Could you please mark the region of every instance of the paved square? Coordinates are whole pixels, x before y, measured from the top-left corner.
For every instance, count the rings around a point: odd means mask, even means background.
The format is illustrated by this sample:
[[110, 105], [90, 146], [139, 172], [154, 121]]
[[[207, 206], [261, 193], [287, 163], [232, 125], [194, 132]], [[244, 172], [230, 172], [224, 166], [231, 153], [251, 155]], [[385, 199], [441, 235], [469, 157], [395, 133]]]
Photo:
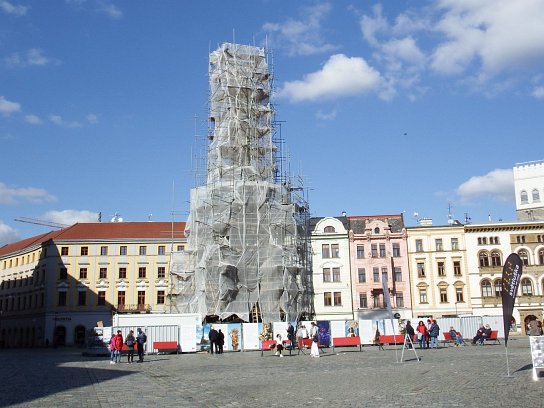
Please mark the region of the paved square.
[[274, 358], [271, 352], [242, 352], [219, 355], [196, 354], [147, 356], [143, 364], [129, 364], [109, 365], [109, 357], [85, 357], [76, 349], [0, 350], [2, 381], [0, 387], [0, 405], [22, 407], [280, 407], [304, 406], [351, 407], [498, 407], [506, 406], [544, 407], [544, 377], [538, 382], [532, 381], [532, 362], [527, 338], [510, 339], [508, 350], [511, 376], [507, 377], [504, 345], [469, 346], [460, 348], [448, 347], [435, 350], [416, 350], [421, 359], [418, 364], [412, 350], [405, 350], [405, 363], [396, 363], [396, 357], [400, 360], [401, 350], [389, 345], [384, 352], [372, 347], [365, 347], [361, 353], [357, 348], [328, 349], [317, 359], [304, 354]]

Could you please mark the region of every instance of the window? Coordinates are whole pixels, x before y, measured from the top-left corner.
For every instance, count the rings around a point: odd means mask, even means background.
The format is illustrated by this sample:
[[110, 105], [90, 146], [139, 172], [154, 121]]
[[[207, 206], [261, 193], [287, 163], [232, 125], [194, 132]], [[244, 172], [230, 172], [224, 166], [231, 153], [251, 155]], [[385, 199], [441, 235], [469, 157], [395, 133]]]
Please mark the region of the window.
[[438, 276], [445, 276], [445, 271], [444, 262], [440, 261], [441, 262], [437, 262], [437, 268]]
[[380, 293], [374, 293], [373, 302], [373, 307], [376, 308], [383, 308], [384, 306], [384, 302], [382, 302], [381, 295]]
[[529, 262], [528, 261], [528, 254], [526, 250], [521, 250], [517, 252], [519, 253], [518, 254], [521, 259], [522, 262], [524, 266], [528, 266]]
[[126, 267], [120, 267], [119, 270], [119, 279], [126, 279], [127, 275], [127, 271]]
[[98, 306], [102, 306], [106, 304], [106, 292], [104, 291], [99, 291], [98, 294], [97, 300], [97, 304]]
[[163, 266], [159, 267], [158, 266], [157, 273], [157, 277], [160, 278], [165, 278], [165, 267]]
[[340, 268], [332, 268], [333, 276], [333, 282], [340, 282]]
[[527, 204], [528, 202], [528, 196], [527, 192], [523, 190], [520, 194], [520, 199], [522, 204]]
[[361, 283], [366, 283], [366, 273], [365, 268], [358, 268], [358, 282]]
[[99, 278], [102, 279], [106, 279], [107, 277], [107, 268], [105, 268], [101, 267], [99, 271]]
[[443, 303], [447, 303], [448, 301], [447, 292], [447, 288], [440, 288], [440, 302]]
[[140, 310], [144, 308], [145, 304], [145, 291], [138, 291], [138, 309]]
[[342, 306], [342, 303], [341, 292], [334, 292], [334, 305], [337, 306]]
[[443, 243], [442, 239], [435, 239], [436, 252], [437, 251], [443, 251]]
[[100, 251], [100, 255], [103, 256], [107, 256], [108, 254], [108, 247], [106, 246], [101, 246]]
[[379, 227], [375, 227], [374, 229], [374, 233], [377, 234], [381, 233], [380, 232], [380, 228]]
[[85, 247], [81, 247], [80, 255], [83, 256], [87, 256], [88, 254], [88, 247], [84, 246]]
[[544, 249], [540, 249], [538, 253], [539, 264], [542, 265], [544, 265]]
[[66, 306], [67, 297], [67, 293], [64, 291], [60, 291], [62, 292], [58, 292], [58, 306]]
[[327, 226], [324, 228], [324, 232], [327, 233], [333, 233], [335, 232], [335, 228], [332, 226]]
[[67, 247], [61, 247], [61, 255], [63, 256], [67, 256], [69, 252], [69, 248]]
[[118, 291], [117, 302], [118, 305], [121, 309], [125, 304], [125, 291]]
[[386, 251], [385, 244], [379, 244], [380, 257], [386, 257]]
[[463, 303], [464, 301], [463, 288], [457, 287], [456, 290], [456, 299], [457, 303]]
[[330, 268], [323, 268], [323, 282], [331, 282], [331, 273]]
[[533, 296], [533, 289], [531, 280], [527, 278], [523, 278], [521, 282], [521, 287], [522, 295], [525, 296]]
[[323, 244], [322, 247], [322, 258], [330, 258], [330, 246], [327, 244]]
[[360, 308], [368, 308], [367, 294], [365, 293], [360, 293], [359, 296]]
[[332, 258], [339, 258], [339, 244], [331, 244], [331, 254]]
[[394, 281], [397, 282], [402, 282], [402, 271], [401, 267], [394, 267]]
[[158, 291], [157, 292], [157, 304], [164, 304], [165, 302], [165, 292], [164, 290], [160, 290]]
[[127, 246], [120, 246], [120, 250], [119, 254], [122, 256], [126, 256], [127, 254]]
[[86, 267], [84, 268], [80, 268], [79, 279], [87, 279], [87, 269]]
[[364, 245], [357, 245], [356, 255], [358, 259], [360, 259], [365, 258], [364, 247]]
[[417, 263], [417, 267], [418, 275], [419, 278], [424, 278], [426, 276], [425, 273], [424, 263]]
[[479, 256], [479, 266], [482, 267], [489, 267], [489, 256], [487, 252], [481, 252]]
[[67, 268], [63, 267], [61, 267], [59, 273], [59, 279], [63, 280], [67, 279]]
[[416, 239], [415, 242], [416, 248], [416, 252], [423, 252], [423, 243], [421, 239]]
[[376, 282], [380, 282], [379, 269], [378, 267], [374, 267], [373, 270], [373, 281]]
[[372, 258], [374, 258], [378, 257], [378, 249], [377, 244], [371, 244], [371, 254]]
[[454, 250], [458, 250], [459, 248], [458, 242], [458, 238], [451, 238], [451, 249]]
[[502, 279], [497, 279], [494, 281], [495, 295], [497, 297], [501, 297], [502, 295]]
[[522, 244], [526, 242], [525, 236], [516, 236], [516, 241], [518, 244]]
[[398, 243], [393, 243], [392, 246], [392, 251], [393, 257], [400, 257], [401, 255], [400, 248], [400, 244]]
[[482, 297], [492, 297], [493, 295], [492, 293], [491, 282], [487, 280], [485, 280], [481, 282]]
[[138, 277], [141, 278], [146, 278], [146, 267], [139, 267], [138, 272]]
[[541, 202], [540, 201], [539, 193], [538, 189], [533, 189], [532, 192], [532, 199], [533, 203]]
[[161, 245], [162, 246], [158, 246], [158, 255], [165, 255], [165, 246]]
[[388, 281], [388, 271], [386, 267], [382, 267], [382, 282], [383, 280]]
[[490, 243], [494, 245], [499, 245], [499, 237], [490, 237]]
[[404, 303], [403, 294], [402, 292], [397, 292], [396, 295], [396, 307], [398, 308], [402, 308], [404, 307]]
[[453, 261], [453, 265], [454, 275], [456, 276], [460, 276], [462, 275], [461, 270], [461, 265], [460, 261]]
[[428, 303], [427, 294], [427, 290], [422, 288], [420, 289], [419, 290], [419, 302], [422, 303]]
[[78, 294], [78, 306], [85, 306], [86, 304], [86, 291], [79, 291]]
[[146, 255], [147, 249], [147, 247], [145, 246], [140, 246], [139, 249], [139, 255], [144, 256], [142, 255]]
[[332, 306], [332, 296], [331, 292], [325, 292], [324, 295], [324, 306]]
[[491, 254], [491, 263], [493, 267], [498, 267], [502, 265], [500, 253], [496, 251], [493, 251]]
[[177, 251], [180, 252], [184, 251], [184, 245], [178, 245], [177, 247]]

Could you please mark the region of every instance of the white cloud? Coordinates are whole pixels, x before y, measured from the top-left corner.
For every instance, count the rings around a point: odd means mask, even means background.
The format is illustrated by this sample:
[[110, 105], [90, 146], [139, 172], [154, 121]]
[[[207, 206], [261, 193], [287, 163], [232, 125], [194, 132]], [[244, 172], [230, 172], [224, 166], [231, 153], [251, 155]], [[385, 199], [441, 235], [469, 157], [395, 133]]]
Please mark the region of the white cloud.
[[30, 115], [25, 115], [25, 122], [26, 122], [33, 125], [39, 125], [43, 123], [41, 119], [37, 116], [32, 114], [28, 114]]
[[48, 120], [49, 118], [50, 122], [54, 124], [62, 127], [71, 128], [77, 128], [82, 126], [83, 125], [79, 122], [75, 121], [66, 121], [59, 115], [49, 115]]
[[323, 112], [320, 110], [315, 114], [316, 119], [324, 121], [333, 120], [336, 118], [337, 114], [336, 110], [333, 110], [329, 112]]
[[37, 204], [48, 202], [56, 202], [56, 197], [50, 194], [44, 189], [32, 187], [10, 187], [0, 181], [0, 204], [7, 205], [11, 205], [16, 204], [20, 201], [25, 201]]
[[86, 116], [86, 119], [89, 124], [97, 124], [98, 122], [98, 116], [94, 114], [91, 113]]
[[41, 215], [40, 219], [46, 220], [51, 222], [63, 224], [70, 225], [74, 224], [78, 222], [98, 222], [98, 213], [85, 210], [61, 210], [59, 211], [49, 211]]
[[534, 88], [532, 93], [530, 94], [536, 98], [540, 99], [544, 99], [544, 86], [538, 86]]
[[321, 32], [321, 22], [331, 10], [331, 5], [328, 3], [322, 3], [303, 10], [304, 17], [299, 20], [288, 18], [284, 23], [264, 23], [263, 30], [267, 32], [269, 36], [269, 42], [275, 47], [281, 49], [286, 49], [290, 56], [304, 55], [306, 56], [331, 51], [337, 48], [323, 39]]
[[353, 57], [348, 57], [342, 54], [337, 54], [331, 56], [321, 70], [305, 75], [302, 80], [298, 80], [285, 83], [278, 93], [278, 97], [283, 97], [295, 102], [306, 101], [311, 101], [319, 99], [331, 99], [346, 96], [358, 95], [367, 92], [375, 90], [379, 87], [382, 79], [380, 75], [376, 70], [369, 66], [363, 58]]
[[15, 242], [19, 240], [20, 240], [20, 236], [19, 232], [6, 224], [1, 220], [0, 221], [0, 247], [1, 247], [7, 244]]
[[19, 112], [21, 111], [21, 106], [20, 104], [16, 102], [8, 101], [4, 96], [0, 96], [0, 114], [1, 114], [6, 117]]
[[24, 52], [17, 52], [12, 54], [4, 59], [4, 62], [7, 67], [14, 68], [26, 67], [33, 66], [37, 66], [56, 65], [60, 64], [60, 60], [46, 56], [43, 50], [35, 48], [28, 50]]
[[457, 193], [463, 202], [469, 202], [483, 196], [490, 196], [498, 201], [514, 201], [514, 181], [512, 169], [496, 169], [482, 176], [474, 176], [460, 185], [457, 189]]
[[0, 10], [8, 14], [19, 16], [25, 15], [29, 7], [19, 5], [15, 5], [11, 3], [6, 0], [0, 0]]
[[97, 4], [96, 9], [97, 11], [105, 14], [114, 19], [119, 19], [123, 16], [123, 12], [115, 5], [111, 3], [108, 1], [98, 1]]

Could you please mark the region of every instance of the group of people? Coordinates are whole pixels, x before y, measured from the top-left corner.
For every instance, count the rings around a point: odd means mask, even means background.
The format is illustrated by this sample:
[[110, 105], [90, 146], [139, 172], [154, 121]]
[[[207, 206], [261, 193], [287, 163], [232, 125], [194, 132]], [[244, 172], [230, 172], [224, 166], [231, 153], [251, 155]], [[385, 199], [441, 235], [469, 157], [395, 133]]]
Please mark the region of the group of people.
[[208, 337], [209, 337], [210, 345], [210, 353], [213, 354], [215, 350], [215, 354], [223, 354], [223, 349], [225, 336], [221, 329], [217, 330], [212, 326], [211, 325], [210, 331]]
[[440, 328], [436, 320], [432, 319], [427, 319], [427, 325], [422, 321], [420, 320], [414, 331], [414, 329], [410, 321], [407, 321], [405, 327], [405, 333], [409, 335], [412, 340], [415, 336], [419, 345], [419, 349], [426, 348], [438, 348], [438, 337], [440, 332]]
[[[311, 322], [310, 333], [303, 324], [301, 325], [296, 332], [296, 343], [295, 342], [295, 327], [290, 323], [288, 323], [286, 331], [287, 331], [287, 339], [289, 342], [289, 347], [294, 348], [295, 344], [301, 349], [305, 348], [304, 340], [310, 338], [312, 339], [312, 344], [310, 350], [310, 357], [319, 357], [319, 352], [318, 341], [319, 343], [318, 327], [315, 322]], [[283, 350], [285, 349], [282, 337], [279, 333], [276, 336], [274, 348], [276, 356], [283, 357]]]
[[474, 345], [478, 344], [483, 345], [485, 340], [489, 338], [490, 338], [492, 330], [489, 324], [484, 325], [480, 324], [475, 337], [472, 340], [472, 344]]
[[116, 334], [111, 337], [109, 345], [110, 353], [110, 364], [121, 363], [121, 351], [123, 350], [123, 346], [126, 345], [127, 351], [127, 363], [131, 365], [134, 361], [134, 348], [136, 345], [138, 356], [137, 363], [142, 363], [144, 360], [144, 346], [147, 341], [147, 336], [141, 328], [137, 328], [137, 336], [133, 336], [135, 331], [131, 330], [124, 340], [123, 338], [122, 331], [118, 329]]

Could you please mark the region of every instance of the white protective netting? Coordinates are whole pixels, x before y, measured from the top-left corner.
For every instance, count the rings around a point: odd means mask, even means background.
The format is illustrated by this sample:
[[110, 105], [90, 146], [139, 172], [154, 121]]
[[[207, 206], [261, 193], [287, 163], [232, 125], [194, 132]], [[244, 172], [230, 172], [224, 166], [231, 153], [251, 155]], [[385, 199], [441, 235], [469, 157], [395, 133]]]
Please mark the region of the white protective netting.
[[311, 278], [306, 230], [300, 221], [301, 206], [293, 200], [291, 184], [275, 182], [277, 154], [273, 139], [273, 111], [270, 103], [271, 77], [263, 48], [233, 44], [224, 44], [209, 55], [210, 102], [210, 142], [208, 148], [207, 177], [206, 185], [191, 189], [190, 212], [186, 228], [188, 242], [184, 252], [173, 256], [171, 268], [174, 284], [173, 294], [178, 312], [199, 313], [204, 316], [215, 315], [222, 319], [235, 315], [248, 322], [251, 313], [266, 322], [277, 321], [281, 319], [293, 320], [302, 315], [311, 315]]

